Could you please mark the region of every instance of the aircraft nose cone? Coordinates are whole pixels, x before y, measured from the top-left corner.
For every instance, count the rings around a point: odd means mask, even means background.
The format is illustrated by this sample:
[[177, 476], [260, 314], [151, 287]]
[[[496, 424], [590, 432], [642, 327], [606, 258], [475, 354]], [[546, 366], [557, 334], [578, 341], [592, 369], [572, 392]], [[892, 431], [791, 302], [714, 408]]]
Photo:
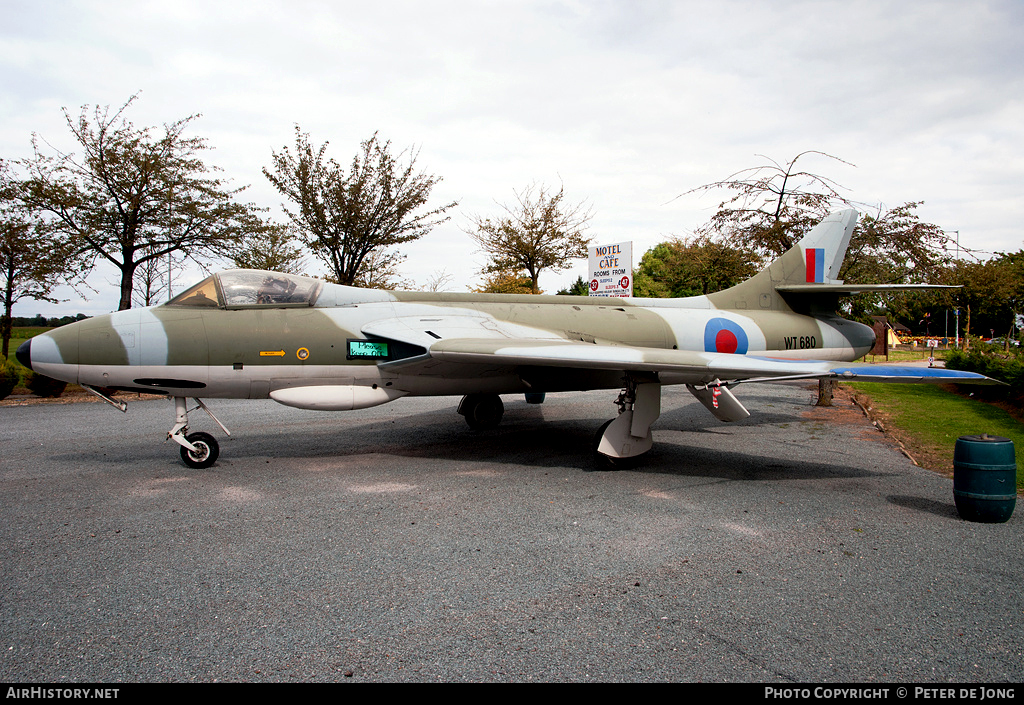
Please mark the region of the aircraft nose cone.
[[16, 357], [19, 362], [28, 369], [32, 369], [31, 362], [31, 339], [27, 340], [19, 346], [16, 352]]

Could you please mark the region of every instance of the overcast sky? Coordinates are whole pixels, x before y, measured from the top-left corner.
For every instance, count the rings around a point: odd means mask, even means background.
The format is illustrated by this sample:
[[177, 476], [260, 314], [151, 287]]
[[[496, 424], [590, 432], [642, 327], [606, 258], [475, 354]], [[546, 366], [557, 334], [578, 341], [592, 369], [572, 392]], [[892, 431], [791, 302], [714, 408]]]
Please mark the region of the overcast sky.
[[[564, 186], [568, 201], [585, 201], [594, 211], [589, 234], [604, 244], [632, 239], [636, 258], [665, 238], [688, 235], [708, 219], [724, 194], [676, 196], [771, 158], [782, 163], [808, 149], [838, 156], [853, 166], [810, 155], [802, 166], [839, 182], [853, 201], [890, 206], [921, 200], [920, 217], [959, 234], [962, 245], [987, 251], [1016, 251], [1024, 247], [1024, 2], [981, 2], [556, 1], [264, 2], [0, 1], [0, 157], [13, 160], [30, 156], [33, 131], [59, 149], [74, 150], [61, 108], [76, 116], [82, 105], [119, 105], [141, 91], [128, 116], [137, 126], [160, 125], [200, 112], [189, 133], [208, 138], [207, 160], [236, 186], [249, 185], [244, 197], [279, 214], [280, 198], [261, 173], [274, 151], [293, 143], [296, 123], [343, 165], [350, 162], [361, 142], [377, 131], [397, 148], [419, 148], [419, 167], [442, 178], [432, 203], [460, 202], [450, 221], [401, 251], [408, 255], [402, 274], [420, 286], [442, 269], [452, 276], [452, 291], [476, 284], [484, 257], [464, 231], [472, 214], [490, 215], [531, 182]], [[106, 312], [117, 307], [116, 276], [109, 270], [92, 277], [100, 293], [55, 306], [29, 301], [15, 307], [15, 315]], [[542, 277], [541, 286], [550, 294], [586, 272], [583, 260], [575, 269]]]

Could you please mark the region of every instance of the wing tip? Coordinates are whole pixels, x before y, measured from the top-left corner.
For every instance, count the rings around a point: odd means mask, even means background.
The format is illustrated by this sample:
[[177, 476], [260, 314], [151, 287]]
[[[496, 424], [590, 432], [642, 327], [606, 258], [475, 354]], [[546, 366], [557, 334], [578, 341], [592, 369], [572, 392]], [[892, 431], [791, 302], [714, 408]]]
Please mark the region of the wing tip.
[[944, 368], [894, 367], [870, 365], [866, 367], [844, 367], [831, 369], [832, 374], [841, 381], [873, 381], [937, 383], [1000, 385], [1008, 386], [1005, 382], [976, 373]]

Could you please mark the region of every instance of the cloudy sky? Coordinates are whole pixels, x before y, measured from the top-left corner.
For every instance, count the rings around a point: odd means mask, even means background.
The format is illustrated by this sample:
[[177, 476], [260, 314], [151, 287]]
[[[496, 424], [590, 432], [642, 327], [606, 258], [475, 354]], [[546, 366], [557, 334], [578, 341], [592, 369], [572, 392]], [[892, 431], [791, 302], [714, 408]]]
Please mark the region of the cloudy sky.
[[[420, 286], [441, 270], [452, 276], [452, 291], [476, 283], [484, 258], [464, 231], [472, 214], [489, 215], [531, 182], [564, 186], [569, 201], [585, 201], [594, 212], [589, 233], [600, 242], [633, 241], [636, 257], [667, 237], [687, 235], [708, 219], [723, 194], [677, 196], [771, 158], [781, 163], [808, 149], [843, 158], [849, 165], [810, 155], [802, 165], [839, 182], [853, 201], [890, 206], [921, 200], [920, 216], [958, 234], [963, 245], [991, 252], [1024, 248], [1024, 3], [1014, 0], [987, 2], [730, 1], [434, 0], [355, 2], [94, 1], [0, 0], [0, 157], [13, 160], [30, 156], [32, 132], [59, 149], [74, 150], [62, 111], [98, 104], [116, 107], [140, 92], [128, 115], [136, 125], [160, 125], [200, 112], [191, 133], [209, 139], [207, 159], [237, 186], [248, 185], [246, 199], [279, 212], [280, 198], [261, 173], [273, 151], [293, 142], [296, 123], [343, 165], [375, 130], [397, 148], [417, 147], [420, 167], [443, 178], [431, 200], [460, 202], [451, 220], [402, 251], [408, 255], [402, 274]], [[114, 272], [98, 272], [91, 281], [100, 292], [56, 306], [29, 301], [16, 307], [15, 315], [109, 312], [118, 305]], [[583, 261], [573, 270], [543, 276], [541, 287], [552, 293], [586, 271]]]

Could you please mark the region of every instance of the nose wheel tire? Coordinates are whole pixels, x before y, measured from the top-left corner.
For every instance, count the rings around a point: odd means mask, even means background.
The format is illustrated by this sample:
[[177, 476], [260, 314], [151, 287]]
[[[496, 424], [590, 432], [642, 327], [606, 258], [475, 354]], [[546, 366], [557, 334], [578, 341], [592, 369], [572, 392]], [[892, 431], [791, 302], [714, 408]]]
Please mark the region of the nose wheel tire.
[[187, 440], [199, 450], [193, 451], [182, 446], [180, 450], [182, 459], [187, 466], [196, 469], [203, 469], [212, 466], [219, 456], [219, 444], [213, 436], [204, 432], [196, 432], [185, 436]]

